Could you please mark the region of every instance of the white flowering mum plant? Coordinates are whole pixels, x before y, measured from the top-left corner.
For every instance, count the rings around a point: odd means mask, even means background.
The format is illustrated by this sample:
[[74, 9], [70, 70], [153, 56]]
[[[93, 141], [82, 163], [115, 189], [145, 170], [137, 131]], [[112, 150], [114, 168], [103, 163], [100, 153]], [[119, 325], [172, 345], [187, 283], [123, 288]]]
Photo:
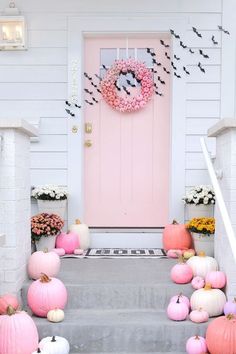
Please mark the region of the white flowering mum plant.
[[203, 205], [215, 204], [215, 194], [213, 189], [212, 186], [206, 185], [198, 185], [200, 186], [196, 186], [189, 190], [186, 194], [182, 199], [186, 204], [195, 204], [193, 205], [205, 204]]
[[66, 189], [63, 187], [55, 185], [48, 185], [50, 184], [42, 186], [37, 186], [32, 189], [32, 197], [36, 199], [43, 200], [62, 200], [67, 199], [68, 195], [67, 189]]

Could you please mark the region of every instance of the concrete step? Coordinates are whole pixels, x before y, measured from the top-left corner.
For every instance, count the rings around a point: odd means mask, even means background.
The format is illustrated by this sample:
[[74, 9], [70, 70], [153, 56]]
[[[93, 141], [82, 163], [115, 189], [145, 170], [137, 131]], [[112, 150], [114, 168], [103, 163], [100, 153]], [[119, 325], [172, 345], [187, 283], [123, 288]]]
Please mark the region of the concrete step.
[[189, 337], [197, 334], [204, 335], [208, 324], [195, 324], [188, 320], [180, 322], [170, 321], [166, 316], [166, 311], [146, 310], [67, 310], [65, 314], [65, 320], [60, 323], [50, 323], [45, 319], [33, 317], [39, 331], [40, 338], [50, 335], [57, 335], [66, 337], [70, 343], [72, 353], [94, 353], [147, 353], [160, 351], [160, 353], [171, 352], [185, 352], [185, 345], [186, 341]]

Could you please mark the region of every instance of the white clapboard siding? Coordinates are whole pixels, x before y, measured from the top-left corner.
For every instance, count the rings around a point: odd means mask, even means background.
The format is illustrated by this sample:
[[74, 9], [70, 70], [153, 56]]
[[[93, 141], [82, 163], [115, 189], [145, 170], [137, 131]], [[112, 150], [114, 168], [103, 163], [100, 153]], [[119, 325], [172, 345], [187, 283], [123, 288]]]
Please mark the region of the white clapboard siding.
[[[200, 152], [202, 151], [200, 143], [200, 138], [205, 135], [201, 134], [199, 135], [187, 135], [186, 138], [186, 153], [191, 152]], [[209, 138], [207, 139], [206, 139], [206, 143], [209, 150], [213, 155], [215, 151], [215, 139], [213, 138]], [[206, 135], [204, 136], [206, 137]]]
[[191, 29], [193, 25], [195, 27], [200, 31], [205, 30], [209, 30], [211, 31], [218, 28], [218, 25], [221, 24], [221, 14], [213, 14], [213, 12], [210, 16], [208, 13], [191, 13], [193, 14], [189, 14], [189, 29]]
[[62, 134], [66, 135], [67, 133], [67, 126], [68, 118], [50, 118], [43, 117], [40, 121], [40, 134], [50, 134], [55, 135]]
[[27, 14], [26, 13], [27, 22], [27, 26], [29, 30], [29, 31], [34, 30], [44, 30], [42, 31], [50, 30], [67, 31], [67, 16], [64, 15], [66, 14], [60, 14], [56, 12], [52, 13], [38, 12], [35, 9], [34, 11]]
[[188, 70], [190, 73], [189, 77], [188, 75], [187, 78], [187, 82], [190, 83], [198, 82], [205, 83], [209, 83], [207, 82], [214, 83], [220, 83], [221, 77], [221, 66], [219, 65], [211, 65], [213, 66], [208, 65], [206, 68], [206, 71], [204, 75], [201, 73], [199, 68], [196, 64], [195, 66], [188, 66]]
[[14, 51], [10, 52], [6, 51], [2, 51], [0, 57], [0, 65], [67, 65], [67, 48], [31, 48], [26, 51], [20, 51], [16, 52]]
[[[188, 30], [186, 37], [186, 44], [191, 47], [193, 48], [220, 48], [221, 46], [221, 31], [218, 30], [216, 25], [215, 31], [211, 30], [199, 30], [199, 31], [202, 36], [203, 37], [198, 37], [196, 33], [192, 30]], [[212, 41], [212, 35], [214, 35], [215, 39], [218, 43], [217, 45], [214, 45]], [[204, 54], [208, 52], [208, 49], [206, 49], [202, 51]], [[198, 25], [196, 25], [196, 26], [198, 30]]]
[[219, 118], [187, 118], [186, 121], [186, 134], [189, 135], [195, 134], [196, 135], [205, 135], [208, 129], [216, 123], [218, 122]]
[[6, 100], [8, 101], [1, 100], [1, 93], [0, 95], [0, 107], [1, 105], [0, 113], [0, 117], [3, 118], [7, 116], [11, 116], [15, 117], [20, 115], [22, 117], [26, 116], [27, 117], [35, 116], [42, 117], [65, 117], [65, 104], [64, 100], [59, 101], [29, 100], [21, 101], [23, 100]]
[[190, 100], [220, 100], [220, 84], [218, 83], [189, 83], [187, 86], [187, 99]]
[[33, 186], [46, 184], [50, 184], [63, 185], [67, 186], [67, 170], [65, 169], [31, 169], [31, 177], [30, 175], [31, 181], [31, 185]]
[[28, 48], [63, 48], [67, 47], [67, 32], [66, 30], [62, 31], [50, 30], [32, 30], [28, 32]]
[[34, 169], [67, 169], [67, 152], [31, 152], [31, 168]]
[[[221, 52], [220, 48], [206, 48], [208, 49], [204, 49], [204, 54], [206, 54], [210, 57], [208, 58], [203, 58], [203, 56], [199, 53], [198, 49], [194, 49], [195, 51], [195, 53], [193, 54], [186, 52], [187, 61], [188, 65], [197, 65], [199, 61], [200, 62], [202, 63], [203, 67], [206, 67], [205, 69], [207, 70], [207, 66], [210, 65], [219, 65], [221, 62]], [[204, 73], [201, 74], [204, 75]]]
[[219, 117], [220, 113], [220, 101], [202, 101], [198, 100], [200, 101], [187, 101], [186, 104], [186, 116], [190, 118], [192, 117], [207, 118], [215, 118]]
[[186, 169], [189, 170], [196, 170], [201, 169], [201, 170], [206, 168], [205, 160], [203, 154], [201, 153], [186, 153]]
[[40, 139], [39, 142], [33, 143], [31, 145], [31, 151], [36, 151], [40, 152], [42, 151], [51, 152], [55, 151], [60, 152], [66, 152], [67, 150], [67, 135], [40, 135]]
[[201, 170], [186, 170], [186, 186], [192, 186], [200, 184], [210, 184], [210, 180], [209, 175], [207, 169], [203, 169]]
[[23, 65], [19, 66], [9, 66], [5, 65], [0, 67], [0, 82], [5, 82], [19, 83], [30, 82], [34, 83], [41, 82], [49, 83], [52, 82], [56, 83], [59, 82], [63, 83], [67, 83], [67, 65], [61, 66], [32, 66]]
[[15, 84], [9, 83], [0, 83], [0, 98], [3, 100], [13, 99], [24, 100], [28, 99], [33, 100], [37, 99], [48, 100], [65, 100], [67, 97], [67, 83], [13, 83]]

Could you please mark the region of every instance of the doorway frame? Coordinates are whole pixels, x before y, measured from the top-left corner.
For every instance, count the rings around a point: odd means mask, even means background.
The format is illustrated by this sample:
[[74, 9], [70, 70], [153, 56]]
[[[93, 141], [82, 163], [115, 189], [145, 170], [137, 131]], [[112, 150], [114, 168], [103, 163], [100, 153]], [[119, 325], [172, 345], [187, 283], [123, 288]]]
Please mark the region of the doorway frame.
[[[169, 29], [174, 28], [180, 34], [184, 42], [187, 31], [187, 18], [181, 18], [179, 19], [163, 15], [154, 16], [140, 16], [110, 17], [106, 16], [92, 17], [77, 16], [68, 18], [68, 99], [73, 95], [77, 99], [79, 104], [83, 101], [84, 97], [83, 93], [84, 43], [84, 37], [89, 36], [119, 34], [123, 35], [134, 34], [152, 34], [169, 33]], [[183, 76], [180, 80], [172, 77], [170, 131], [170, 142], [171, 140], [170, 155], [169, 208], [169, 220], [175, 218], [179, 220], [184, 220], [184, 212], [181, 199], [185, 192], [185, 127], [186, 85], [186, 81]], [[84, 212], [84, 173], [83, 169], [84, 163], [84, 113], [83, 106], [78, 112], [74, 118], [68, 119], [68, 190], [69, 194], [68, 207], [68, 223], [71, 224], [75, 219], [79, 217], [83, 220]], [[186, 66], [186, 57], [176, 41], [172, 41], [173, 52], [177, 55], [181, 53], [182, 63]]]

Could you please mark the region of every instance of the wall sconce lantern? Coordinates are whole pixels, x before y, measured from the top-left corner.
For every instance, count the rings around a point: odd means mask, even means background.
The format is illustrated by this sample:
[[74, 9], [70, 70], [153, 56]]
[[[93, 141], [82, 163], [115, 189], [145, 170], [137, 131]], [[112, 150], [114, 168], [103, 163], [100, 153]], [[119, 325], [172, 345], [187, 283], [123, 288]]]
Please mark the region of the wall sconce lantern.
[[9, 8], [6, 8], [4, 14], [0, 18], [0, 50], [26, 50], [26, 24], [24, 16], [21, 16], [19, 11], [16, 7], [14, 1], [9, 2]]

